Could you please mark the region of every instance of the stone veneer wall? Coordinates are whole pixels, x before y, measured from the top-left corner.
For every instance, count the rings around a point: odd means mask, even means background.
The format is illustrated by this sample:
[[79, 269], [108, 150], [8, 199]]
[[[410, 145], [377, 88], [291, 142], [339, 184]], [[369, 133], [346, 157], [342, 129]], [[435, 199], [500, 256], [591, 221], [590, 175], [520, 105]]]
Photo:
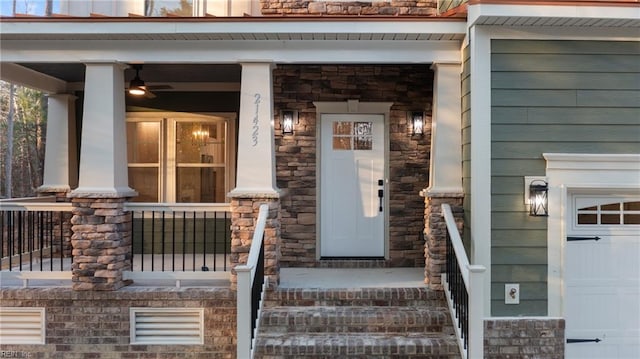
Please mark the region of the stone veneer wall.
[[[316, 150], [316, 110], [313, 101], [337, 101], [358, 100], [362, 102], [393, 102], [388, 126], [389, 154], [389, 203], [390, 207], [389, 242], [390, 259], [383, 266], [395, 266], [420, 267], [424, 265], [424, 204], [418, 193], [428, 185], [431, 118], [430, 105], [432, 101], [433, 74], [428, 65], [279, 65], [274, 71], [274, 112], [276, 116], [282, 108], [299, 110], [299, 123], [295, 125], [294, 135], [282, 136], [280, 125], [276, 120], [276, 174], [278, 187], [283, 190], [281, 201], [282, 236], [281, 253], [281, 266], [286, 267], [312, 267], [321, 265], [316, 261], [316, 187], [317, 183]], [[411, 136], [411, 129], [406, 117], [406, 111], [426, 108], [425, 131], [424, 136]]]
[[364, 16], [429, 16], [436, 15], [437, 11], [437, 0], [394, 0], [386, 1], [382, 0], [356, 1], [304, 0], [260, 0], [261, 4], [261, 11], [263, 15], [293, 15], [298, 16], [309, 15], [313, 16], [324, 15], [331, 15], [336, 16], [341, 15]]
[[[45, 307], [46, 343], [42, 345], [20, 345], [4, 344], [0, 345], [0, 352], [14, 352], [23, 357], [47, 359], [104, 358], [116, 359], [135, 358], [230, 358], [235, 358], [236, 348], [236, 292], [227, 288], [186, 289], [166, 288], [123, 288], [118, 291], [75, 291], [69, 288], [48, 288], [11, 289], [3, 288], [0, 297], [3, 307]], [[129, 320], [129, 307], [172, 308], [204, 308], [204, 345], [130, 345]]]
[[565, 320], [558, 318], [542, 318], [497, 318], [485, 319], [484, 324], [485, 328], [484, 339], [484, 359], [491, 359], [506, 358], [515, 359], [537, 358], [554, 359], [564, 359], [565, 331]]
[[445, 220], [442, 213], [442, 204], [450, 204], [452, 213], [456, 219], [460, 231], [462, 230], [463, 220], [463, 194], [441, 194], [437, 196], [425, 196], [425, 210], [424, 214], [425, 222], [425, 236], [426, 240], [425, 253], [425, 282], [431, 289], [442, 290], [441, 274], [446, 271], [446, 241], [447, 229]]
[[259, 213], [259, 209], [262, 204], [267, 204], [269, 207], [268, 215], [265, 223], [264, 238], [264, 273], [268, 278], [269, 287], [279, 286], [280, 280], [279, 276], [280, 272], [280, 203], [278, 198], [254, 197], [256, 198], [232, 198], [231, 205], [231, 252], [229, 259], [232, 270], [230, 281], [233, 289], [237, 286], [237, 274], [235, 270], [236, 266], [247, 263], [255, 229]]

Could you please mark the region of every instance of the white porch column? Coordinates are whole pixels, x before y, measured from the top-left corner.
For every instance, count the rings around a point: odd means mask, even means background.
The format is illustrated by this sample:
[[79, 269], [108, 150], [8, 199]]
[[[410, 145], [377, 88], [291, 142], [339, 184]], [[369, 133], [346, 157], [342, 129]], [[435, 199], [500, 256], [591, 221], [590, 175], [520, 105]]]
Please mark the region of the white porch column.
[[272, 197], [278, 193], [276, 186], [275, 173], [275, 152], [273, 119], [272, 74], [273, 64], [268, 62], [242, 63], [242, 70], [239, 127], [238, 134], [238, 153], [236, 187], [228, 196], [232, 197]]
[[70, 94], [49, 94], [48, 99], [47, 132], [47, 144], [46, 142], [43, 185], [37, 190], [41, 193], [54, 193], [67, 192], [77, 185], [77, 160], [75, 130], [75, 101], [77, 97]]
[[115, 198], [136, 196], [136, 192], [128, 187], [128, 179], [126, 149], [124, 71], [125, 65], [115, 62], [91, 63], [86, 64], [84, 104], [78, 188], [71, 192], [71, 197], [86, 197]]
[[429, 175], [430, 181], [429, 186], [426, 191], [426, 195], [461, 194], [463, 190], [462, 185], [462, 151], [461, 128], [461, 94], [460, 63], [434, 63], [431, 68], [435, 71], [433, 94], [434, 92], [432, 119], [432, 133], [430, 171]]

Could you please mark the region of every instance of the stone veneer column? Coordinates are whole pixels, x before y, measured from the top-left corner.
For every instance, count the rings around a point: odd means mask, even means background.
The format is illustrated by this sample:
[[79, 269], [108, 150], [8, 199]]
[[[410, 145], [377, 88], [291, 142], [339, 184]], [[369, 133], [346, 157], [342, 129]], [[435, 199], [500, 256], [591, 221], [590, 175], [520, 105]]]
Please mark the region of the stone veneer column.
[[74, 290], [116, 290], [132, 282], [123, 280], [123, 271], [130, 270], [132, 235], [131, 216], [123, 210], [127, 198], [73, 198], [73, 216], [71, 220], [73, 234], [71, 240], [73, 248], [72, 280]]
[[242, 62], [242, 70], [238, 140], [238, 154], [236, 186], [228, 195], [232, 200], [231, 207], [232, 218], [231, 229], [232, 233], [231, 258], [232, 273], [231, 283], [234, 288], [237, 282], [235, 267], [240, 264], [246, 264], [260, 205], [264, 203], [269, 203], [269, 214], [265, 228], [265, 275], [269, 276], [270, 287], [277, 286], [279, 282], [280, 236], [280, 198], [275, 179], [275, 152], [273, 118], [273, 87], [272, 74], [273, 64], [269, 62]]
[[264, 240], [265, 262], [265, 274], [269, 279], [269, 287], [272, 288], [279, 286], [280, 276], [280, 201], [278, 197], [257, 197], [233, 198], [231, 202], [232, 223], [231, 228], [231, 251], [230, 260], [232, 269], [231, 282], [234, 288], [237, 283], [237, 276], [234, 268], [238, 265], [246, 264], [250, 249], [258, 216], [259, 207], [263, 204], [269, 204], [269, 211], [265, 227]]
[[448, 194], [438, 193], [440, 194], [425, 194], [425, 282], [431, 289], [442, 290], [441, 275], [445, 270], [446, 266], [446, 234], [447, 230], [445, 221], [442, 215], [441, 205], [445, 203], [449, 204], [458, 223], [459, 230], [462, 228], [462, 208], [463, 194]]
[[73, 262], [72, 271], [73, 290], [116, 290], [128, 284], [123, 280], [122, 271], [129, 269], [131, 250], [131, 216], [124, 211], [125, 201], [138, 194], [128, 186], [126, 147], [124, 80], [124, 65], [113, 62], [86, 63], [83, 115], [82, 143], [79, 169], [78, 188], [69, 193], [73, 205], [72, 230]]

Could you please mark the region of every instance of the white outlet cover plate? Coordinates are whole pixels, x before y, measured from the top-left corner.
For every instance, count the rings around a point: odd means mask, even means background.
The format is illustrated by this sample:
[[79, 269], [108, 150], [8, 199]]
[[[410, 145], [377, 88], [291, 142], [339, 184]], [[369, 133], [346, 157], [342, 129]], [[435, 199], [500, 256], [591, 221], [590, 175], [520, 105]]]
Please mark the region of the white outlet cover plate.
[[[509, 283], [505, 284], [505, 304], [519, 304], [520, 302], [520, 293], [519, 284], [513, 283]], [[515, 289], [515, 295], [512, 297], [511, 293], [512, 289]]]

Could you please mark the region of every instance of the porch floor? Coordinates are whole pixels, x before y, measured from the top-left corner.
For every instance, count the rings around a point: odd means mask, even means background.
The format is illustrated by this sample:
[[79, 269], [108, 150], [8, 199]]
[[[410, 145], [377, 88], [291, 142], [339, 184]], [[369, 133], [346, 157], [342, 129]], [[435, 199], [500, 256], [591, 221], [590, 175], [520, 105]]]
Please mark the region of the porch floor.
[[281, 280], [279, 288], [385, 288], [409, 288], [424, 287], [424, 268], [310, 268], [281, 268], [280, 275]]
[[[280, 274], [281, 278], [280, 288], [331, 288], [336, 289], [353, 288], [413, 288], [424, 287], [424, 268], [281, 268]], [[181, 280], [181, 287], [229, 287], [229, 280]], [[150, 278], [142, 280], [135, 280], [132, 286], [137, 287], [168, 287], [175, 286], [175, 280], [167, 279]], [[29, 281], [29, 287], [70, 287], [72, 283], [68, 280], [46, 279], [48, 280], [34, 279]], [[156, 274], [160, 272], [161, 256], [143, 255], [144, 267], [148, 272], [153, 260]], [[22, 287], [22, 280], [4, 278], [0, 284], [0, 287]], [[71, 271], [71, 258], [64, 258], [62, 271]], [[221, 254], [217, 261], [216, 269], [220, 271], [224, 269], [224, 258]], [[185, 270], [191, 271], [193, 267], [191, 256], [187, 254]], [[43, 259], [44, 272], [50, 271], [50, 259]], [[60, 258], [54, 258], [54, 271], [60, 270]], [[134, 271], [140, 271], [143, 263], [137, 262], [134, 266]], [[39, 271], [40, 263], [34, 261], [33, 266], [35, 271]], [[23, 271], [29, 271], [29, 264], [23, 264]], [[19, 271], [18, 266], [14, 265], [13, 270]], [[170, 271], [171, 266], [167, 264], [166, 270]], [[183, 267], [180, 259], [179, 270]], [[207, 261], [212, 264], [212, 258]]]

